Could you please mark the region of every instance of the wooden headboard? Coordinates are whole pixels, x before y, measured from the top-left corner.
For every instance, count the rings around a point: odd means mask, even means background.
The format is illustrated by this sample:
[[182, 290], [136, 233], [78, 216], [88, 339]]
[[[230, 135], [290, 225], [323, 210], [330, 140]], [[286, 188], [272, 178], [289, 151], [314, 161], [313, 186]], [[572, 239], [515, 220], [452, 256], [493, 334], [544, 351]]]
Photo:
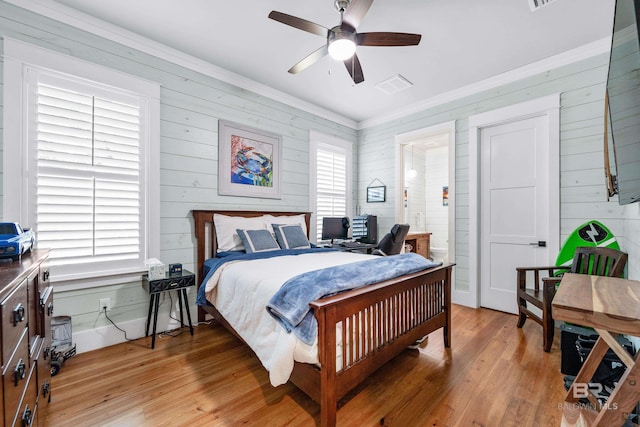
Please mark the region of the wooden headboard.
[[213, 257], [217, 250], [217, 242], [215, 226], [213, 219], [215, 214], [219, 214], [229, 216], [246, 217], [258, 217], [269, 214], [275, 216], [288, 216], [304, 214], [307, 232], [307, 238], [310, 228], [310, 221], [311, 213], [307, 212], [285, 212], [263, 211], [245, 211], [223, 210], [193, 210], [192, 214], [194, 218], [195, 226], [195, 233], [197, 249], [197, 260], [196, 268], [198, 285], [203, 276], [203, 265], [206, 259]]

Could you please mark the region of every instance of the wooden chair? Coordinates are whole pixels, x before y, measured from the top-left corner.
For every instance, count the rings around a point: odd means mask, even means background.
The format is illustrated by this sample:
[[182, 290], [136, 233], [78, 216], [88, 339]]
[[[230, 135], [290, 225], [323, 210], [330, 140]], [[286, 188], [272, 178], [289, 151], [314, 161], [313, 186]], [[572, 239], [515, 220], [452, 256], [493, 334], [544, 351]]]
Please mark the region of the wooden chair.
[[[545, 352], [550, 352], [554, 336], [554, 324], [551, 305], [556, 292], [556, 287], [561, 279], [560, 273], [567, 272], [612, 277], [622, 277], [628, 256], [626, 253], [613, 249], [601, 247], [578, 247], [575, 252], [572, 264], [569, 268], [556, 266], [538, 267], [516, 267], [517, 277], [517, 293], [519, 316], [517, 327], [522, 328], [527, 318], [530, 318], [543, 326], [543, 347]], [[527, 306], [528, 302], [542, 311], [542, 316], [536, 315]]]

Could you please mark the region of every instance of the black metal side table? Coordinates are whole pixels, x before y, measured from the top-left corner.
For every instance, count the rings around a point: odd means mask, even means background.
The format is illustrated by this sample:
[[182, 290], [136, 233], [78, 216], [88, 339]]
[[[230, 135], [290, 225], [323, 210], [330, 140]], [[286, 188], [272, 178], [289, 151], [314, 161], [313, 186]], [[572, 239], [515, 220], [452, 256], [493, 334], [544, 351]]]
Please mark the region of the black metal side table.
[[142, 283], [144, 288], [150, 295], [150, 301], [145, 333], [145, 337], [149, 335], [149, 328], [152, 312], [154, 313], [153, 324], [152, 349], [154, 349], [159, 302], [161, 293], [174, 290], [178, 290], [178, 298], [180, 313], [180, 323], [182, 328], [184, 326], [183, 317], [183, 299], [187, 315], [191, 335], [193, 335], [193, 331], [186, 288], [195, 285], [195, 275], [184, 269], [181, 273], [173, 274], [165, 273], [165, 277], [157, 279], [150, 280], [147, 273], [142, 275]]

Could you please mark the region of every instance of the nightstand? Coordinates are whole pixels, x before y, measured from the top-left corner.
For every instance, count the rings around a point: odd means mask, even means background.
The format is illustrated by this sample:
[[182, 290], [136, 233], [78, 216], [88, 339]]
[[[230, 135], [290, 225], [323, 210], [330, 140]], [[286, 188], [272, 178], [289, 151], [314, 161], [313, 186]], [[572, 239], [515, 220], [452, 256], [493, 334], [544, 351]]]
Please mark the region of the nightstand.
[[195, 275], [184, 269], [181, 273], [171, 275], [165, 272], [165, 277], [153, 280], [149, 280], [148, 274], [143, 274], [142, 279], [142, 284], [144, 288], [150, 295], [150, 301], [148, 315], [145, 332], [145, 336], [149, 336], [149, 327], [152, 313], [153, 311], [153, 329], [152, 344], [151, 348], [153, 349], [155, 345], [155, 340], [158, 310], [160, 297], [161, 293], [174, 290], [178, 290], [178, 298], [180, 313], [180, 323], [182, 328], [184, 326], [183, 317], [183, 299], [187, 315], [191, 335], [193, 335], [193, 331], [186, 288], [195, 285]]

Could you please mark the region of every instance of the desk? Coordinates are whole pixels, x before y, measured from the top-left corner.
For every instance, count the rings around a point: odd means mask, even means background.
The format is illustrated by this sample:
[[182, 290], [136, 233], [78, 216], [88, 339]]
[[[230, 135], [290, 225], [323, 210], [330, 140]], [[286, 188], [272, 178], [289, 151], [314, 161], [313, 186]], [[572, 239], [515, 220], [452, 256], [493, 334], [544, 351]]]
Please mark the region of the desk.
[[338, 249], [344, 252], [364, 252], [370, 255], [374, 249], [377, 248], [377, 244], [360, 243], [356, 246], [349, 247], [340, 245], [341, 244], [336, 244], [332, 245], [333, 248]]
[[187, 314], [191, 336], [193, 331], [186, 288], [195, 285], [195, 275], [185, 269], [181, 273], [169, 275], [167, 272], [163, 278], [152, 280], [149, 279], [148, 274], [144, 274], [142, 277], [143, 286], [150, 295], [150, 301], [148, 315], [145, 332], [145, 336], [149, 336], [149, 328], [152, 311], [154, 314], [152, 344], [151, 348], [153, 349], [155, 345], [155, 339], [160, 293], [178, 289], [178, 298], [180, 313], [180, 323], [182, 328], [184, 326], [183, 317], [183, 299]]
[[[640, 366], [636, 361], [616, 340], [612, 334], [625, 334], [640, 337], [640, 282], [622, 279], [569, 273], [565, 273], [552, 304], [553, 318], [594, 328], [600, 334], [597, 341], [567, 394], [563, 406], [562, 426], [586, 425], [595, 426], [622, 426], [640, 398]], [[615, 351], [627, 368], [605, 405], [602, 409], [591, 395], [586, 396], [588, 387], [582, 386], [590, 381], [602, 359], [609, 348]], [[578, 402], [583, 397], [587, 397], [600, 412], [595, 411]]]

